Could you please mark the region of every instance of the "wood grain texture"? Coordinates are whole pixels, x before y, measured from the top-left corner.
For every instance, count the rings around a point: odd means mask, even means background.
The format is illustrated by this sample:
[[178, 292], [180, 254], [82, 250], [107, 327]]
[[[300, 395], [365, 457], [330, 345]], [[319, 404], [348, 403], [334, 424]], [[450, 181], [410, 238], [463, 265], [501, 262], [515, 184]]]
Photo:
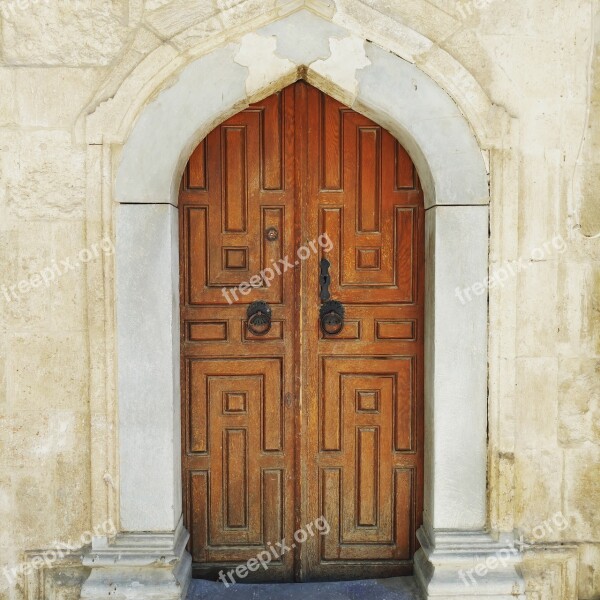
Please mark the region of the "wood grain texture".
[[[229, 118], [204, 139], [191, 156], [179, 191], [182, 359], [182, 454], [185, 521], [190, 533], [195, 576], [215, 578], [220, 569], [230, 570], [282, 538], [291, 544], [294, 532], [323, 515], [331, 526], [330, 534], [311, 536], [268, 567], [251, 573], [243, 581], [331, 580], [382, 577], [411, 573], [423, 503], [423, 365], [424, 221], [423, 194], [409, 155], [386, 130], [301, 81]], [[294, 268], [248, 289], [229, 305], [221, 288], [238, 286], [285, 256], [295, 262], [297, 249], [325, 232], [334, 244], [327, 255], [318, 247]], [[324, 335], [319, 329], [319, 260], [325, 255], [331, 263], [331, 296], [346, 306], [345, 327], [339, 335]], [[246, 328], [246, 305], [255, 300], [269, 301], [273, 312], [271, 332], [256, 337]], [[267, 228], [277, 228], [277, 239], [269, 242], [264, 235]]]

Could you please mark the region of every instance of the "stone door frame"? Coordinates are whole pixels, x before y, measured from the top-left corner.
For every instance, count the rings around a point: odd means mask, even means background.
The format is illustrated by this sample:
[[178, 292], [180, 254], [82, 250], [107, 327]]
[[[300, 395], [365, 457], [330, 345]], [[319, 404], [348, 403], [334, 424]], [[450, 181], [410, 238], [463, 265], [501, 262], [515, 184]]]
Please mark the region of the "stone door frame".
[[92, 113], [85, 124], [90, 153], [106, 166], [95, 170], [104, 180], [104, 210], [114, 211], [116, 235], [116, 378], [118, 415], [118, 496], [119, 534], [115, 540], [95, 539], [85, 563], [93, 569], [81, 592], [84, 599], [105, 597], [108, 590], [118, 590], [127, 598], [181, 598], [190, 580], [190, 558], [184, 548], [188, 536], [182, 524], [180, 449], [180, 363], [177, 193], [182, 171], [193, 148], [215, 125], [255, 101], [301, 78], [387, 128], [410, 154], [424, 187], [426, 212], [425, 467], [424, 524], [419, 533], [422, 548], [416, 555], [416, 576], [430, 598], [513, 598], [523, 584], [515, 569], [519, 556], [474, 587], [466, 588], [459, 571], [474, 567], [477, 557], [493, 556], [502, 545], [488, 532], [487, 476], [488, 293], [459, 298], [456, 290], [470, 289], [488, 277], [489, 181], [485, 156], [470, 124], [448, 93], [417, 66], [312, 12], [301, 9], [190, 59], [192, 52], [157, 67], [153, 89], [144, 90], [146, 102], [131, 103], [115, 126], [114, 107]]

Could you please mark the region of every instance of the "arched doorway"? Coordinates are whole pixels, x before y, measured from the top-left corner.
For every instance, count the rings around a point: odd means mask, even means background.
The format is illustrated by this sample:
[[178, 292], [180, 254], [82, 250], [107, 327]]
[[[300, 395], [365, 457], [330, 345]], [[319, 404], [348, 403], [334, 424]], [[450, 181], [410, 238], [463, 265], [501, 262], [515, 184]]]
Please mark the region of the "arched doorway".
[[[149, 79], [141, 88], [135, 69], [110, 102], [105, 102], [85, 119], [90, 169], [89, 188], [107, 235], [115, 228], [116, 390], [114, 432], [98, 428], [96, 447], [103, 448], [106, 435], [118, 462], [118, 483], [106, 476], [95, 486], [113, 488], [116, 503], [110, 514], [118, 514], [119, 532], [114, 543], [98, 538], [83, 563], [92, 569], [82, 591], [83, 600], [96, 600], [119, 591], [132, 600], [155, 596], [177, 600], [184, 596], [191, 572], [190, 556], [185, 550], [188, 534], [182, 522], [178, 197], [181, 175], [194, 147], [218, 124], [250, 104], [295, 81], [300, 74], [312, 84], [387, 128], [408, 152], [420, 174], [425, 200], [425, 446], [423, 526], [419, 529], [420, 550], [415, 555], [415, 575], [430, 597], [466, 597], [460, 571], [503, 547], [487, 529], [486, 475], [487, 447], [487, 294], [477, 295], [463, 305], [455, 293], [485, 279], [488, 272], [489, 182], [484, 155], [492, 143], [505, 144], [502, 138], [475, 138], [471, 124], [480, 132], [488, 111], [497, 108], [484, 99], [463, 113], [450, 96], [439, 62], [431, 75], [396, 54], [394, 48], [369, 42], [370, 23], [344, 27], [291, 4], [291, 12], [209, 48], [200, 43], [197, 53], [176, 53], [167, 39], [143, 68]], [[523, 585], [514, 567], [521, 556], [495, 573], [495, 577], [480, 581], [476, 593], [490, 597], [514, 594]], [[505, 175], [503, 161], [489, 163], [497, 181]], [[92, 454], [97, 471], [102, 474], [103, 449]], [[96, 498], [97, 509], [104, 515], [102, 494]], [[106, 316], [111, 323], [113, 305], [107, 301]], [[107, 290], [112, 288], [112, 270], [106, 274]]]
[[[214, 578], [229, 571], [234, 582], [236, 567], [269, 554], [268, 563], [244, 572], [244, 581], [332, 580], [386, 577], [412, 573], [423, 504], [424, 209], [423, 193], [412, 161], [400, 144], [382, 127], [301, 80], [226, 120], [198, 144], [185, 169], [179, 196], [182, 359], [182, 456], [184, 513], [195, 575]], [[248, 315], [253, 309], [273, 312], [258, 317], [258, 327]]]

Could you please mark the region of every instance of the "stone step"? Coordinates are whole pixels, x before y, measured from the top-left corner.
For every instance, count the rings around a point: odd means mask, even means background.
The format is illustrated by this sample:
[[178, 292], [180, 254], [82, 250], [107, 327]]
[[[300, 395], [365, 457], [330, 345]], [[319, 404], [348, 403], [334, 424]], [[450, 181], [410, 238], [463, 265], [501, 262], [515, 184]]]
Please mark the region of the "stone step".
[[256, 584], [237, 584], [227, 587], [223, 584], [199, 579], [192, 580], [186, 600], [304, 600], [308, 599], [333, 600], [423, 600], [412, 577], [399, 577], [386, 579], [316, 583]]

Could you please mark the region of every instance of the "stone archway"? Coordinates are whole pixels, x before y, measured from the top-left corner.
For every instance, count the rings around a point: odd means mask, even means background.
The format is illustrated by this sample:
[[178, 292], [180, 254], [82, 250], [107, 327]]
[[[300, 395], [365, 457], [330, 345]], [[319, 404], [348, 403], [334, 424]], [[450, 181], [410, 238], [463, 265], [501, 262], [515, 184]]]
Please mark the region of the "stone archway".
[[488, 269], [488, 177], [482, 153], [467, 121], [447, 93], [414, 65], [304, 9], [217, 48], [184, 66], [177, 78], [141, 111], [121, 150], [114, 182], [117, 236], [116, 277], [119, 445], [120, 463], [119, 502], [121, 533], [113, 545], [96, 539], [86, 563], [94, 569], [82, 592], [82, 598], [102, 598], [111, 590], [125, 598], [180, 598], [190, 580], [189, 557], [184, 549], [187, 538], [181, 519], [177, 189], [183, 168], [192, 149], [219, 121], [301, 77], [387, 128], [409, 152], [423, 182], [426, 210], [426, 445], [424, 526], [419, 534], [423, 549], [417, 555], [417, 576], [430, 597], [450, 598], [507, 597], [523, 586], [513, 567], [518, 555], [494, 571], [494, 578], [466, 591], [459, 571], [470, 569], [502, 547], [486, 532], [487, 396], [487, 294], [473, 295], [470, 301], [461, 302], [455, 292], [486, 280]]

